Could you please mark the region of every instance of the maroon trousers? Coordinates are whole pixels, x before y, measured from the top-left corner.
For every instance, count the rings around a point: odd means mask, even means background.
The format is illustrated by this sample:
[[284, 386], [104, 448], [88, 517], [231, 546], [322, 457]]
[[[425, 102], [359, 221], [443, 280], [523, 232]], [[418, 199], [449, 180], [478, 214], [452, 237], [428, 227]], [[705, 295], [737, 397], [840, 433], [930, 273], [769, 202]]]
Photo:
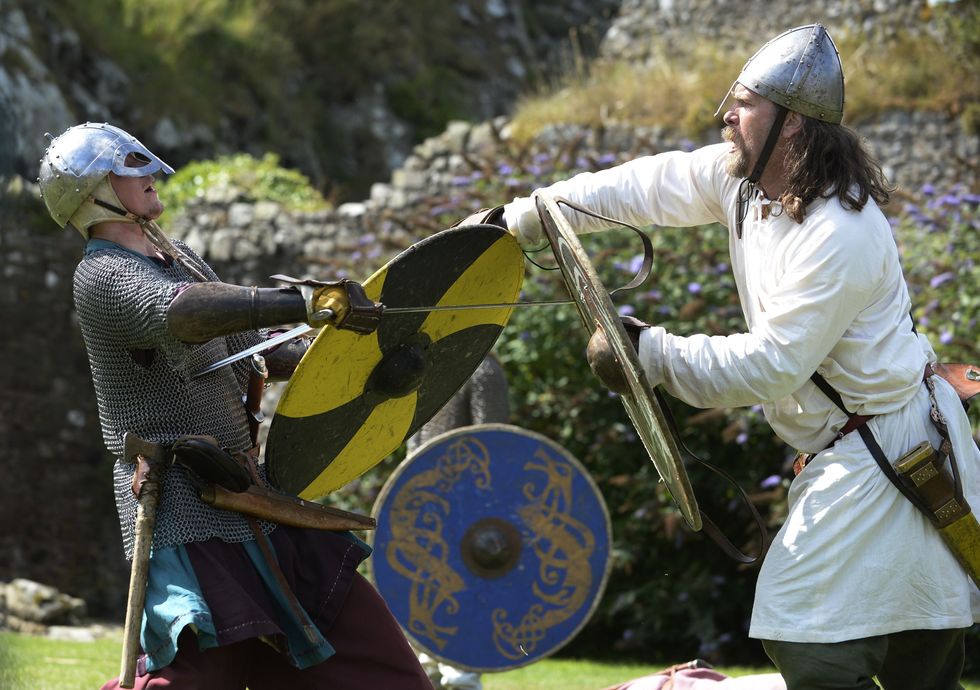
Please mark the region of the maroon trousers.
[[[326, 661], [303, 670], [295, 668], [284, 655], [256, 637], [203, 651], [199, 651], [194, 633], [187, 629], [180, 635], [177, 655], [172, 663], [156, 672], [136, 677], [135, 690], [170, 688], [184, 690], [244, 690], [247, 686], [249, 690], [311, 690], [318, 689], [343, 690], [363, 690], [367, 688], [383, 688], [387, 690], [432, 690], [432, 685], [386, 604], [371, 584], [356, 572], [344, 605], [328, 630], [322, 630], [337, 652]], [[120, 687], [117, 678], [103, 685], [102, 690], [115, 690]]]

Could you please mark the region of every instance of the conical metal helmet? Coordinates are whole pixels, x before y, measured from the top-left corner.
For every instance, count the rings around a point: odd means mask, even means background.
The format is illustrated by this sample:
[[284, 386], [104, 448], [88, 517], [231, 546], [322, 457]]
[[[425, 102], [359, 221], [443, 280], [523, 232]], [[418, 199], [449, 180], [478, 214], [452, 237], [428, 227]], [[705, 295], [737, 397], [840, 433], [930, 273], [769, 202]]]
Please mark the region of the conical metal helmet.
[[749, 59], [719, 107], [719, 113], [737, 83], [787, 109], [828, 123], [839, 124], [843, 119], [844, 96], [844, 82], [842, 66], [836, 46], [824, 27], [818, 23], [791, 29], [770, 40]]
[[[175, 171], [134, 137], [118, 127], [103, 123], [84, 123], [70, 128], [52, 141], [41, 160], [38, 181], [42, 197], [51, 216], [63, 228], [79, 208], [89, 197], [102, 180], [111, 172], [121, 176], [138, 177], [162, 171], [169, 175]], [[142, 164], [136, 167], [125, 165], [128, 154], [136, 154]]]

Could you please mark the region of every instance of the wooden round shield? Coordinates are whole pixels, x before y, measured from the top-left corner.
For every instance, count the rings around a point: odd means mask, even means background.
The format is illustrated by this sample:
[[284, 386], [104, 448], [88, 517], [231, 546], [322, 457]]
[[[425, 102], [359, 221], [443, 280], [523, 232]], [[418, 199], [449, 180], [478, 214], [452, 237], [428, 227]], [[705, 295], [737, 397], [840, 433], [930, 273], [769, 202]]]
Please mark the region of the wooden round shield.
[[[270, 479], [278, 489], [309, 499], [320, 498], [348, 483], [384, 459], [444, 405], [477, 368], [504, 328], [512, 307], [488, 309], [430, 311], [383, 314], [377, 332], [366, 335], [324, 326], [307, 351], [283, 391], [269, 429], [265, 459]], [[480, 225], [449, 229], [422, 240], [397, 256], [364, 283], [365, 294], [388, 307], [407, 307], [513, 303], [519, 295], [524, 273], [523, 254], [512, 236], [497, 226]]]
[[702, 526], [701, 514], [684, 464], [680, 446], [648, 381], [615, 307], [597, 275], [584, 249], [554, 200], [536, 191], [534, 195], [539, 216], [569, 291], [576, 303], [585, 327], [590, 334], [600, 327], [620, 363], [629, 390], [621, 395], [624, 406], [646, 450], [688, 525], [697, 532]]
[[471, 672], [503, 671], [529, 664], [553, 653], [570, 641], [591, 616], [604, 591], [611, 563], [611, 524], [606, 506], [590, 474], [564, 448], [538, 434], [507, 424], [466, 426], [435, 437], [400, 464], [388, 479], [373, 508], [378, 527], [373, 536], [372, 574], [377, 588], [414, 644], [435, 658]]

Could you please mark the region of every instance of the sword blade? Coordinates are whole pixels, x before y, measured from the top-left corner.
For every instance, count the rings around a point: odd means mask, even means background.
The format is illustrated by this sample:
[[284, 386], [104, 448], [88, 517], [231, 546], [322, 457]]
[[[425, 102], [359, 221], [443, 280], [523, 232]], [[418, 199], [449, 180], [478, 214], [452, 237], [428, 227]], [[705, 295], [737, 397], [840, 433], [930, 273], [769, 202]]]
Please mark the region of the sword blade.
[[230, 355], [199, 370], [192, 375], [192, 379], [196, 378], [227, 365], [255, 354], [261, 353], [271, 348], [315, 330], [312, 326], [304, 324], [268, 339], [254, 346]]
[[552, 306], [574, 304], [574, 299], [560, 300], [505, 303], [472, 304], [462, 305], [443, 305], [396, 307], [384, 307], [383, 314], [418, 313], [437, 311], [456, 311], [486, 309], [495, 309], [534, 306]]
[[[534, 306], [553, 306], [575, 304], [573, 299], [528, 302], [475, 304], [465, 305], [444, 305], [393, 307], [383, 307], [382, 317], [386, 314], [421, 313], [439, 311], [456, 311], [480, 309], [495, 309]], [[242, 351], [230, 355], [199, 370], [191, 375], [193, 379], [257, 353], [261, 353], [277, 345], [315, 330], [314, 327], [304, 324]]]

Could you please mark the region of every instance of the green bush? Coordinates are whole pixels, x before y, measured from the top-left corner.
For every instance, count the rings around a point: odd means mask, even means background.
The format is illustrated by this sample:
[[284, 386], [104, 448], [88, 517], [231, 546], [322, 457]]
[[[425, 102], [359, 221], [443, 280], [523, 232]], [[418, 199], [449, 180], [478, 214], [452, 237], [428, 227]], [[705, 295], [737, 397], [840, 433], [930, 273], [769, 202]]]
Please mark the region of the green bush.
[[177, 213], [190, 203], [211, 193], [225, 194], [230, 191], [236, 199], [243, 201], [270, 201], [278, 203], [288, 210], [301, 210], [305, 211], [328, 208], [329, 204], [302, 173], [280, 167], [278, 155], [268, 153], [260, 159], [244, 154], [220, 157], [215, 160], [193, 162], [179, 169], [174, 175], [158, 184], [160, 198], [171, 213]]

